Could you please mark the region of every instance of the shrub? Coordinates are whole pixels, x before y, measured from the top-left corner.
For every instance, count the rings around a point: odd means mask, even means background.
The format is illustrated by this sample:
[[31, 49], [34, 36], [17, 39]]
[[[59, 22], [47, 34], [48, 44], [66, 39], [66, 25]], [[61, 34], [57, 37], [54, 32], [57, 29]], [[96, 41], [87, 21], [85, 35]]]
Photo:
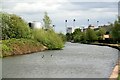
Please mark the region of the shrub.
[[95, 41], [96, 39], [97, 41], [97, 36], [94, 30], [89, 28], [88, 28], [86, 32], [86, 38], [89, 43], [90, 41], [90, 43]]
[[79, 28], [75, 29], [75, 31], [73, 33], [73, 38], [74, 42], [80, 42], [81, 38], [81, 30]]
[[66, 36], [67, 41], [71, 41], [73, 38], [72, 32], [71, 34], [69, 33], [67, 33]]
[[64, 43], [66, 42], [66, 36], [62, 33], [57, 34], [60, 36]]
[[1, 52], [0, 57], [2, 57], [6, 55], [10, 55], [10, 53], [12, 50], [9, 46], [3, 43], [2, 44], [2, 54]]
[[82, 43], [86, 43], [86, 32], [82, 32], [81, 35], [80, 40], [81, 38], [80, 42]]
[[112, 29], [112, 38], [116, 41], [114, 42], [119, 42], [120, 44], [120, 23], [117, 21], [114, 22], [114, 27]]
[[14, 14], [2, 13], [0, 13], [0, 16], [2, 20], [1, 22], [2, 26], [1, 24], [2, 30], [2, 39], [18, 38], [16, 39], [20, 38], [29, 38], [30, 36], [30, 29], [27, 23], [20, 17]]
[[52, 30], [48, 30], [46, 31], [42, 29], [35, 29], [37, 30], [33, 30], [33, 33], [34, 39], [38, 41], [39, 42], [40, 42], [47, 47], [49, 48], [47, 49], [59, 49], [63, 48], [63, 44], [64, 46], [62, 39]]

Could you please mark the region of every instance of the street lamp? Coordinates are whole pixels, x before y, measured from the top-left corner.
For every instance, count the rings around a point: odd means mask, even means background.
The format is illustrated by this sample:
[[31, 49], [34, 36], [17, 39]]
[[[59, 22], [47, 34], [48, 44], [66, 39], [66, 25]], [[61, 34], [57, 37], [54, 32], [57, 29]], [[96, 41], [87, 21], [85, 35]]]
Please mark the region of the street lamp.
[[99, 26], [99, 21], [97, 21], [97, 26]]
[[67, 20], [65, 20], [65, 26], [67, 29]]
[[53, 25], [54, 30], [55, 32], [55, 25]]
[[68, 21], [66, 19], [65, 22], [66, 32], [67, 34], [67, 23]]
[[73, 27], [75, 27], [75, 21], [77, 20], [73, 19]]
[[88, 18], [88, 25], [89, 27], [89, 22], [90, 20]]

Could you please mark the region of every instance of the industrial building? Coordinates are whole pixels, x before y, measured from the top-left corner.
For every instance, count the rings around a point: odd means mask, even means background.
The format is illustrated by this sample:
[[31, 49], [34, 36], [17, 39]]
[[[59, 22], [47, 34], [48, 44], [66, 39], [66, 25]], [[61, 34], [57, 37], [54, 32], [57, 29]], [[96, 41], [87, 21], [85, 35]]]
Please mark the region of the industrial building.
[[69, 33], [70, 34], [74, 32], [74, 28], [72, 27], [67, 27], [66, 29], [66, 33]]
[[29, 24], [30, 28], [35, 29], [41, 29], [42, 28], [42, 24], [40, 22], [34, 21], [32, 22], [27, 23]]

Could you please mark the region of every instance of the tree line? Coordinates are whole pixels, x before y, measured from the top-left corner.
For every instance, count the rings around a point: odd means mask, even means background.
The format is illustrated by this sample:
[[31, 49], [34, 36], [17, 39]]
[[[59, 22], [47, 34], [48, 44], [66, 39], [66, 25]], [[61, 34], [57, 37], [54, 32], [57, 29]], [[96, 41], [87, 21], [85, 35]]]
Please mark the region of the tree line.
[[[118, 17], [118, 21], [117, 19], [114, 23], [109, 24], [111, 25], [105, 26], [106, 25], [102, 26], [99, 26], [101, 27], [97, 30], [91, 29], [89, 26], [85, 31], [81, 31], [81, 29], [79, 28], [75, 29], [73, 33], [69, 34], [71, 33], [67, 33], [66, 36], [67, 41], [77, 42], [84, 43], [100, 42], [113, 43], [120, 43], [120, 17]], [[109, 35], [109, 38], [107, 39], [104, 38], [104, 35]]]

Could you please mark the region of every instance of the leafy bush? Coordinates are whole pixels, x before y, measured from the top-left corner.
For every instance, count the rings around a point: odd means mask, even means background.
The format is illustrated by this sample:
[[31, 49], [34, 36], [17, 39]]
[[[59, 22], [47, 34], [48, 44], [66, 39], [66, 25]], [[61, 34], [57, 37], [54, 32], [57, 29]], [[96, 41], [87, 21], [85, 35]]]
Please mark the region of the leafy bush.
[[75, 31], [73, 33], [73, 38], [74, 42], [80, 42], [81, 38], [81, 30], [79, 28], [75, 29]]
[[2, 50], [5, 51], [11, 51], [11, 50], [7, 45], [3, 44], [2, 45]]
[[0, 16], [2, 20], [1, 22], [2, 26], [1, 24], [2, 30], [2, 39], [18, 38], [16, 39], [20, 38], [29, 38], [30, 36], [30, 29], [27, 23], [20, 17], [14, 14], [0, 13]]
[[73, 38], [72, 32], [71, 34], [69, 33], [67, 33], [66, 36], [67, 41], [71, 41]]
[[82, 32], [81, 34], [80, 41], [82, 43], [86, 43], [86, 32]]
[[112, 29], [112, 38], [116, 41], [120, 42], [120, 23], [117, 21], [114, 22], [114, 27]]
[[97, 32], [96, 30], [96, 34], [98, 38], [98, 40], [103, 40], [103, 36], [106, 32], [107, 31], [103, 28], [100, 28]]
[[97, 40], [97, 36], [94, 30], [89, 28], [88, 28], [86, 32], [86, 38], [88, 42], [95, 42], [93, 41]]
[[4, 44], [2, 44], [2, 54], [1, 52], [0, 57], [3, 57], [5, 55], [10, 55], [10, 53], [12, 50], [8, 45]]
[[62, 33], [57, 34], [60, 36], [64, 43], [66, 42], [66, 36]]
[[40, 42], [47, 47], [49, 48], [47, 49], [59, 49], [63, 48], [63, 44], [64, 46], [62, 39], [52, 30], [47, 30], [47, 31], [40, 29], [35, 29], [37, 30], [33, 30], [33, 33], [34, 39], [38, 41], [39, 42]]

